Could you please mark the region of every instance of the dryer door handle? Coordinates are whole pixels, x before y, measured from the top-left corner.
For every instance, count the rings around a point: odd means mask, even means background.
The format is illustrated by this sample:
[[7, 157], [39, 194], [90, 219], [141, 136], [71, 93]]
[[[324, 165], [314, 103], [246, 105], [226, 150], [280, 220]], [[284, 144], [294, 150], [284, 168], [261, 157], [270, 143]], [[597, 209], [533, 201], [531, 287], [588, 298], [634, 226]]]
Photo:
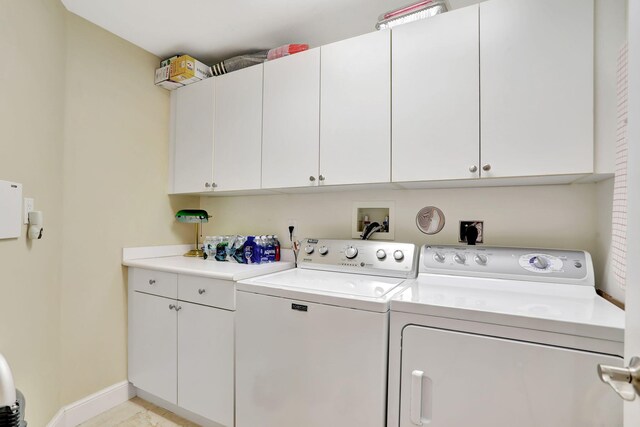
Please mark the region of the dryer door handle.
[[[410, 420], [415, 425], [421, 426], [431, 421], [431, 386], [432, 382], [429, 378], [425, 376], [423, 371], [417, 370], [413, 370], [411, 374], [410, 408]], [[423, 401], [424, 403], [423, 392], [425, 387], [427, 390], [425, 410], [423, 413]]]

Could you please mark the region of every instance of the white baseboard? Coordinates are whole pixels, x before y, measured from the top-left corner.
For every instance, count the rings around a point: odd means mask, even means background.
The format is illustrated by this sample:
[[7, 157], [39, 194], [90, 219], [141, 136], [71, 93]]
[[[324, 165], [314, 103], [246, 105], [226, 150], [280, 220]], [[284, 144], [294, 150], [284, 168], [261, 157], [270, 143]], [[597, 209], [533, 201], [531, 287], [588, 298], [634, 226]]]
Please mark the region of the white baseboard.
[[84, 398], [63, 407], [58, 412], [49, 423], [46, 427], [74, 427], [118, 405], [127, 401], [136, 395], [135, 389], [128, 381], [124, 381], [106, 388]]
[[46, 427], [65, 427], [65, 413], [64, 408], [61, 408], [54, 416], [47, 425]]

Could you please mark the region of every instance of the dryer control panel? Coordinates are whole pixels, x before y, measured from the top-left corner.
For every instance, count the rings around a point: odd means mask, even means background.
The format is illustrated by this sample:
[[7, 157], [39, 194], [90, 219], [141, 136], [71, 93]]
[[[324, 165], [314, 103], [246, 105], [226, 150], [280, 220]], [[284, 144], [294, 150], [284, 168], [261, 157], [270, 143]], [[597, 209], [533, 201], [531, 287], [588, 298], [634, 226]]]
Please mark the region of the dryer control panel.
[[560, 284], [576, 284], [588, 286], [595, 286], [592, 262], [590, 254], [584, 251], [549, 249], [465, 246], [433, 245], [425, 245], [422, 249], [420, 268], [421, 273], [445, 274], [503, 279], [544, 282]]
[[298, 266], [302, 268], [375, 275], [388, 277], [411, 278], [416, 277], [419, 251], [417, 246], [413, 244], [381, 241], [324, 239], [306, 238], [302, 241], [298, 258]]

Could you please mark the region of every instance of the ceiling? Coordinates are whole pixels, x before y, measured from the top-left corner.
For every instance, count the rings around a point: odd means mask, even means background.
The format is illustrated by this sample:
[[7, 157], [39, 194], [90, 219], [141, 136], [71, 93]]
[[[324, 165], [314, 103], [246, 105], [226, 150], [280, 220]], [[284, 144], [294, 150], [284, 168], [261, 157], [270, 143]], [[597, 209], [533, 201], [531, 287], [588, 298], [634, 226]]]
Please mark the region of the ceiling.
[[[239, 54], [278, 46], [289, 43], [307, 43], [314, 47], [373, 31], [379, 15], [390, 10], [406, 5], [410, 0], [181, 0], [61, 0], [68, 10], [162, 58], [178, 53], [187, 53], [208, 64]], [[476, 3], [480, 0], [447, 0], [451, 10]]]

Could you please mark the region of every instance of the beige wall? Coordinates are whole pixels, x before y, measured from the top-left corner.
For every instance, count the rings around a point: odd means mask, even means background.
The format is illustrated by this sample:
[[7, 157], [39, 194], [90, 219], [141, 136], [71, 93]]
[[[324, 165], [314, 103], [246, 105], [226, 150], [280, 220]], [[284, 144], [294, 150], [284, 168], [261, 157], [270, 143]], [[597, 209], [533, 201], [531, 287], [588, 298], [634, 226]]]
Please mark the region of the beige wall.
[[[207, 235], [239, 233], [244, 234], [278, 233], [281, 238], [287, 235], [287, 219], [295, 219], [298, 224], [298, 237], [318, 237], [351, 238], [351, 216], [354, 201], [390, 200], [396, 203], [395, 240], [419, 244], [430, 243], [457, 244], [457, 229], [459, 220], [485, 220], [485, 244], [490, 245], [503, 245], [583, 249], [594, 253], [596, 245], [596, 184], [482, 188], [464, 189], [387, 190], [239, 197], [202, 197], [200, 206], [214, 216], [204, 230]], [[441, 207], [446, 217], [446, 224], [441, 233], [430, 237], [423, 234], [416, 228], [415, 217], [419, 209], [430, 205]]]
[[44, 211], [44, 239], [29, 243], [24, 235], [20, 239], [0, 240], [0, 287], [2, 306], [0, 313], [0, 350], [10, 362], [17, 385], [27, 396], [27, 418], [31, 426], [44, 427], [60, 407], [126, 378], [126, 281], [120, 262], [122, 247], [189, 242], [192, 229], [175, 224], [172, 213], [179, 208], [198, 206], [198, 199], [166, 196], [169, 93], [152, 85], [152, 75], [159, 59], [64, 10], [58, 0], [4, 0], [0, 9], [0, 48], [5, 66], [0, 67], [3, 94], [0, 98], [0, 179], [24, 183], [24, 195], [34, 197], [36, 209]]
[[35, 197], [35, 208], [44, 212], [44, 239], [33, 243], [26, 240], [26, 225], [20, 239], [0, 240], [0, 352], [4, 354], [12, 369], [17, 385], [28, 397], [29, 421], [32, 426], [44, 426], [58, 409], [59, 377], [60, 289], [59, 276], [62, 240], [62, 164], [64, 88], [63, 76], [65, 65], [64, 8], [55, 0], [26, 1], [22, 0], [2, 1], [0, 9], [0, 49], [3, 65], [0, 69], [1, 92], [0, 101], [0, 179], [24, 183], [24, 196]]
[[196, 198], [167, 196], [169, 92], [153, 85], [153, 73], [159, 62], [158, 58], [74, 15], [67, 13], [67, 63], [64, 160], [64, 202], [61, 313], [61, 343], [62, 359], [61, 404], [67, 404], [105, 387], [126, 379], [126, 332], [127, 318], [125, 269], [120, 265], [122, 247], [180, 243], [187, 243], [191, 237], [192, 228], [175, 222], [172, 215], [181, 208], [199, 206]]

